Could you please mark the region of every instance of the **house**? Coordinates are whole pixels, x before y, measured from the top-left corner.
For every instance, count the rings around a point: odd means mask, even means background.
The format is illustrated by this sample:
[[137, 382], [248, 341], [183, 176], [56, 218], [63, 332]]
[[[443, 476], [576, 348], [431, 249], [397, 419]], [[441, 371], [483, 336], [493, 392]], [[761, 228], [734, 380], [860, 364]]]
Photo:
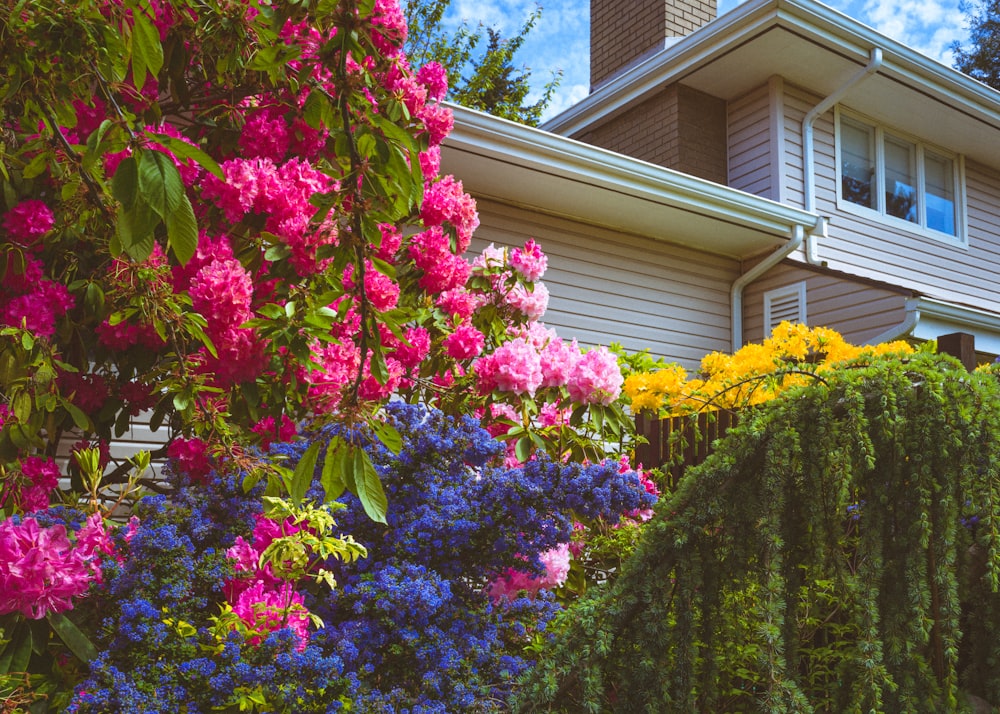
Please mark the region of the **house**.
[[751, 0], [717, 19], [714, 0], [635, 0], [626, 14], [615, 0], [591, 0], [591, 95], [536, 130], [455, 106], [455, 129], [443, 149], [443, 169], [458, 176], [480, 204], [479, 242], [516, 245], [533, 236], [551, 257], [546, 283], [552, 295], [546, 323], [589, 344], [615, 341], [693, 366], [707, 351], [730, 351], [763, 337], [783, 318], [832, 327], [857, 344], [907, 337], [922, 340], [957, 331], [974, 334], [980, 360], [1000, 353], [1000, 93], [897, 42], [814, 0]]

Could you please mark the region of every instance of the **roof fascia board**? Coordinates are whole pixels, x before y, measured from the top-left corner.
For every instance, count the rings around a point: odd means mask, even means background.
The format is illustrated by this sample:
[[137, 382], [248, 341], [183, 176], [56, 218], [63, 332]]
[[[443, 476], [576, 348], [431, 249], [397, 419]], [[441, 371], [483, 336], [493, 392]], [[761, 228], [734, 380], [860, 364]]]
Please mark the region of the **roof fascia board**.
[[724, 215], [727, 221], [788, 239], [797, 225], [809, 232], [819, 224], [820, 218], [815, 214], [732, 188], [531, 127], [526, 126], [453, 104], [448, 104], [455, 116], [454, 130], [445, 141], [446, 146], [492, 159], [515, 163], [527, 169], [569, 178], [708, 216]]
[[800, 34], [811, 36], [831, 50], [846, 56], [857, 55], [858, 65], [864, 65], [873, 47], [882, 48], [884, 57], [881, 73], [894, 77], [988, 122], [1000, 126], [1000, 93], [990, 87], [932, 59], [823, 4], [809, 0], [749, 0], [676, 43], [662, 50], [610, 81], [579, 103], [542, 125], [542, 129], [570, 136], [581, 131], [694, 70], [716, 55], [770, 27], [783, 26]]

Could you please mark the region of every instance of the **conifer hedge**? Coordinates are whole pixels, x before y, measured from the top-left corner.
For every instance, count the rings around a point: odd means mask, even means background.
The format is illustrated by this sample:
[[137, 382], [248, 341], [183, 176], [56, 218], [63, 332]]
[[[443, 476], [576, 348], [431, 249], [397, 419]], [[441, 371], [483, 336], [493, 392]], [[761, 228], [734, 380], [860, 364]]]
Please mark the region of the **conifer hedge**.
[[520, 692], [516, 710], [523, 712], [903, 712], [962, 711], [974, 698], [1000, 704], [1000, 386], [992, 369], [970, 374], [949, 357], [920, 352], [907, 358], [868, 358], [828, 373], [756, 410], [731, 431], [708, 462], [688, 471], [672, 498], [661, 500], [638, 550], [612, 588], [589, 597], [570, 610]]

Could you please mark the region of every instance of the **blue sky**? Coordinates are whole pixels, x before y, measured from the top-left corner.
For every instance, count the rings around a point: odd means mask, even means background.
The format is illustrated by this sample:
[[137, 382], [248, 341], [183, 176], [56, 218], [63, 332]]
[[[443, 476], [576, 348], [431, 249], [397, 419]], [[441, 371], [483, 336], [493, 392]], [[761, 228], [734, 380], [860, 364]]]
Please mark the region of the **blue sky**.
[[[537, 3], [542, 5], [542, 16], [515, 59], [516, 63], [531, 68], [532, 86], [541, 86], [556, 70], [562, 70], [563, 76], [557, 95], [544, 118], [548, 118], [584, 98], [589, 90], [589, 0], [486, 0], [453, 0], [445, 21], [456, 25], [462, 20], [496, 27], [505, 35], [514, 34]], [[959, 0], [826, 0], [826, 4], [927, 55], [950, 66], [952, 62], [951, 43], [965, 40], [968, 34], [963, 13], [959, 9]], [[719, 0], [719, 15], [737, 7], [739, 0]]]

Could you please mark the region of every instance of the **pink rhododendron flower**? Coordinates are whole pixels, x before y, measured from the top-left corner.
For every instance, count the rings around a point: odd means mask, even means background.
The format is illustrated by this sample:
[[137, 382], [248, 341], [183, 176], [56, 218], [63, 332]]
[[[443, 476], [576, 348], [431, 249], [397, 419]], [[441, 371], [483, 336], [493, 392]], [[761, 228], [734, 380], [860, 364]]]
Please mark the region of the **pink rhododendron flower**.
[[[643, 469], [642, 464], [640, 464], [634, 469], [644, 489], [647, 493], [658, 497], [662, 494], [655, 483]], [[637, 509], [625, 514], [628, 518], [640, 522], [645, 522], [651, 519], [655, 511], [651, 508], [645, 509]], [[625, 473], [632, 470], [629, 459], [627, 455], [622, 455], [619, 464], [619, 473]]]
[[29, 456], [22, 459], [19, 465], [21, 474], [20, 478], [12, 477], [5, 480], [0, 495], [0, 506], [12, 500], [17, 503], [23, 512], [33, 512], [46, 509], [50, 504], [50, 495], [57, 488], [60, 474], [59, 468], [52, 459], [35, 456]]
[[510, 255], [510, 265], [527, 280], [533, 282], [539, 279], [545, 272], [547, 268], [547, 258], [534, 240], [528, 240], [523, 248], [514, 248]]
[[[301, 652], [308, 646], [310, 618], [301, 595], [295, 591], [290, 583], [285, 582], [277, 589], [273, 589], [263, 582], [257, 582], [240, 593], [232, 604], [234, 612], [252, 629], [265, 634], [288, 626], [295, 635], [297, 640], [296, 649]], [[247, 640], [251, 644], [260, 644], [267, 635], [261, 634], [252, 636]]]
[[425, 63], [418, 71], [417, 78], [426, 88], [429, 97], [434, 100], [442, 100], [447, 93], [448, 87], [448, 79], [446, 69], [439, 63], [434, 61]]
[[55, 334], [57, 321], [63, 317], [75, 304], [75, 299], [64, 285], [43, 278], [31, 288], [30, 292], [4, 299], [0, 295], [0, 324], [17, 327], [23, 327], [37, 336], [48, 338]]
[[430, 346], [430, 337], [428, 332], [424, 327], [408, 328], [405, 334], [407, 344], [400, 344], [395, 347], [393, 355], [402, 366], [408, 370], [413, 370], [422, 362], [429, 352]]
[[244, 125], [238, 144], [244, 155], [248, 158], [267, 158], [276, 164], [282, 161], [287, 154], [290, 146], [289, 126], [281, 111], [275, 107], [268, 107], [257, 111], [249, 115]]
[[9, 210], [3, 217], [2, 226], [11, 241], [26, 247], [31, 247], [35, 245], [38, 239], [50, 231], [54, 224], [54, 216], [51, 210], [43, 201], [35, 199], [28, 199], [22, 201]]
[[378, 249], [378, 257], [383, 260], [392, 261], [402, 244], [402, 234], [397, 226], [390, 224], [380, 224], [381, 238], [381, 242]]
[[512, 599], [521, 591], [525, 591], [532, 596], [542, 589], [550, 589], [560, 586], [566, 582], [570, 568], [571, 552], [569, 543], [562, 543], [553, 548], [545, 551], [539, 555], [539, 559], [546, 570], [542, 576], [536, 577], [526, 572], [509, 569], [489, 586], [488, 593], [494, 599], [505, 597]]
[[426, 128], [431, 146], [438, 146], [451, 132], [454, 126], [454, 116], [450, 109], [442, 105], [432, 103], [424, 106], [418, 116]]
[[571, 343], [567, 343], [558, 338], [548, 342], [542, 349], [540, 359], [543, 376], [541, 387], [559, 387], [566, 386], [582, 355], [575, 338]]
[[464, 191], [461, 181], [456, 180], [451, 176], [445, 176], [440, 180], [430, 184], [426, 187], [421, 208], [421, 216], [427, 226], [438, 226], [447, 221], [455, 227], [458, 238], [456, 253], [463, 253], [468, 247], [473, 233], [480, 223], [475, 201]]
[[462, 287], [441, 292], [435, 300], [435, 304], [445, 313], [457, 319], [458, 323], [467, 321], [478, 308], [483, 305], [484, 297], [469, 292]]
[[549, 298], [549, 291], [542, 282], [534, 283], [533, 290], [529, 292], [527, 288], [520, 284], [514, 285], [505, 297], [505, 301], [510, 305], [526, 316], [528, 320], [533, 322], [539, 320], [547, 310]]
[[203, 267], [192, 279], [189, 290], [193, 308], [204, 316], [208, 322], [207, 331], [210, 337], [214, 338], [250, 319], [252, 312], [250, 308], [253, 295], [253, 282], [251, 277], [239, 261], [232, 259], [216, 259]]
[[578, 403], [609, 405], [617, 398], [624, 380], [617, 362], [617, 357], [602, 346], [586, 352], [577, 363], [567, 385], [571, 399]]
[[[487, 423], [485, 428], [494, 438], [506, 434], [512, 428], [520, 422], [520, 418], [518, 414], [511, 405], [505, 403], [495, 402], [490, 405], [490, 413], [491, 419]], [[497, 419], [503, 419], [513, 423], [505, 423]]]
[[30, 619], [40, 619], [50, 612], [63, 612], [73, 608], [72, 599], [85, 595], [95, 577], [95, 568], [90, 562], [93, 551], [89, 553], [83, 548], [75, 548], [69, 538], [65, 527], [60, 524], [42, 528], [34, 518], [28, 517], [16, 524], [14, 519], [0, 520], [0, 615], [16, 612]]
[[169, 457], [174, 461], [173, 468], [177, 471], [187, 475], [192, 482], [203, 482], [211, 470], [207, 445], [203, 440], [196, 438], [188, 439], [176, 438], [169, 445], [167, 451]]
[[490, 377], [497, 390], [533, 396], [541, 383], [542, 376], [539, 352], [522, 338], [515, 338], [496, 349], [492, 354], [480, 359], [477, 363], [477, 375], [479, 375], [479, 363], [486, 361], [491, 362]]
[[462, 325], [444, 339], [443, 344], [449, 355], [455, 359], [466, 360], [478, 356], [482, 351], [485, 339], [482, 333], [472, 325]]
[[419, 152], [419, 160], [423, 177], [427, 180], [434, 179], [440, 172], [441, 155], [439, 146], [434, 146], [423, 152]]
[[277, 441], [281, 442], [288, 441], [295, 436], [297, 429], [295, 424], [287, 414], [282, 414], [281, 419], [280, 426], [276, 428], [274, 416], [268, 416], [258, 421], [251, 429], [254, 433], [261, 437], [260, 447], [263, 451], [267, 451], [273, 441]]

